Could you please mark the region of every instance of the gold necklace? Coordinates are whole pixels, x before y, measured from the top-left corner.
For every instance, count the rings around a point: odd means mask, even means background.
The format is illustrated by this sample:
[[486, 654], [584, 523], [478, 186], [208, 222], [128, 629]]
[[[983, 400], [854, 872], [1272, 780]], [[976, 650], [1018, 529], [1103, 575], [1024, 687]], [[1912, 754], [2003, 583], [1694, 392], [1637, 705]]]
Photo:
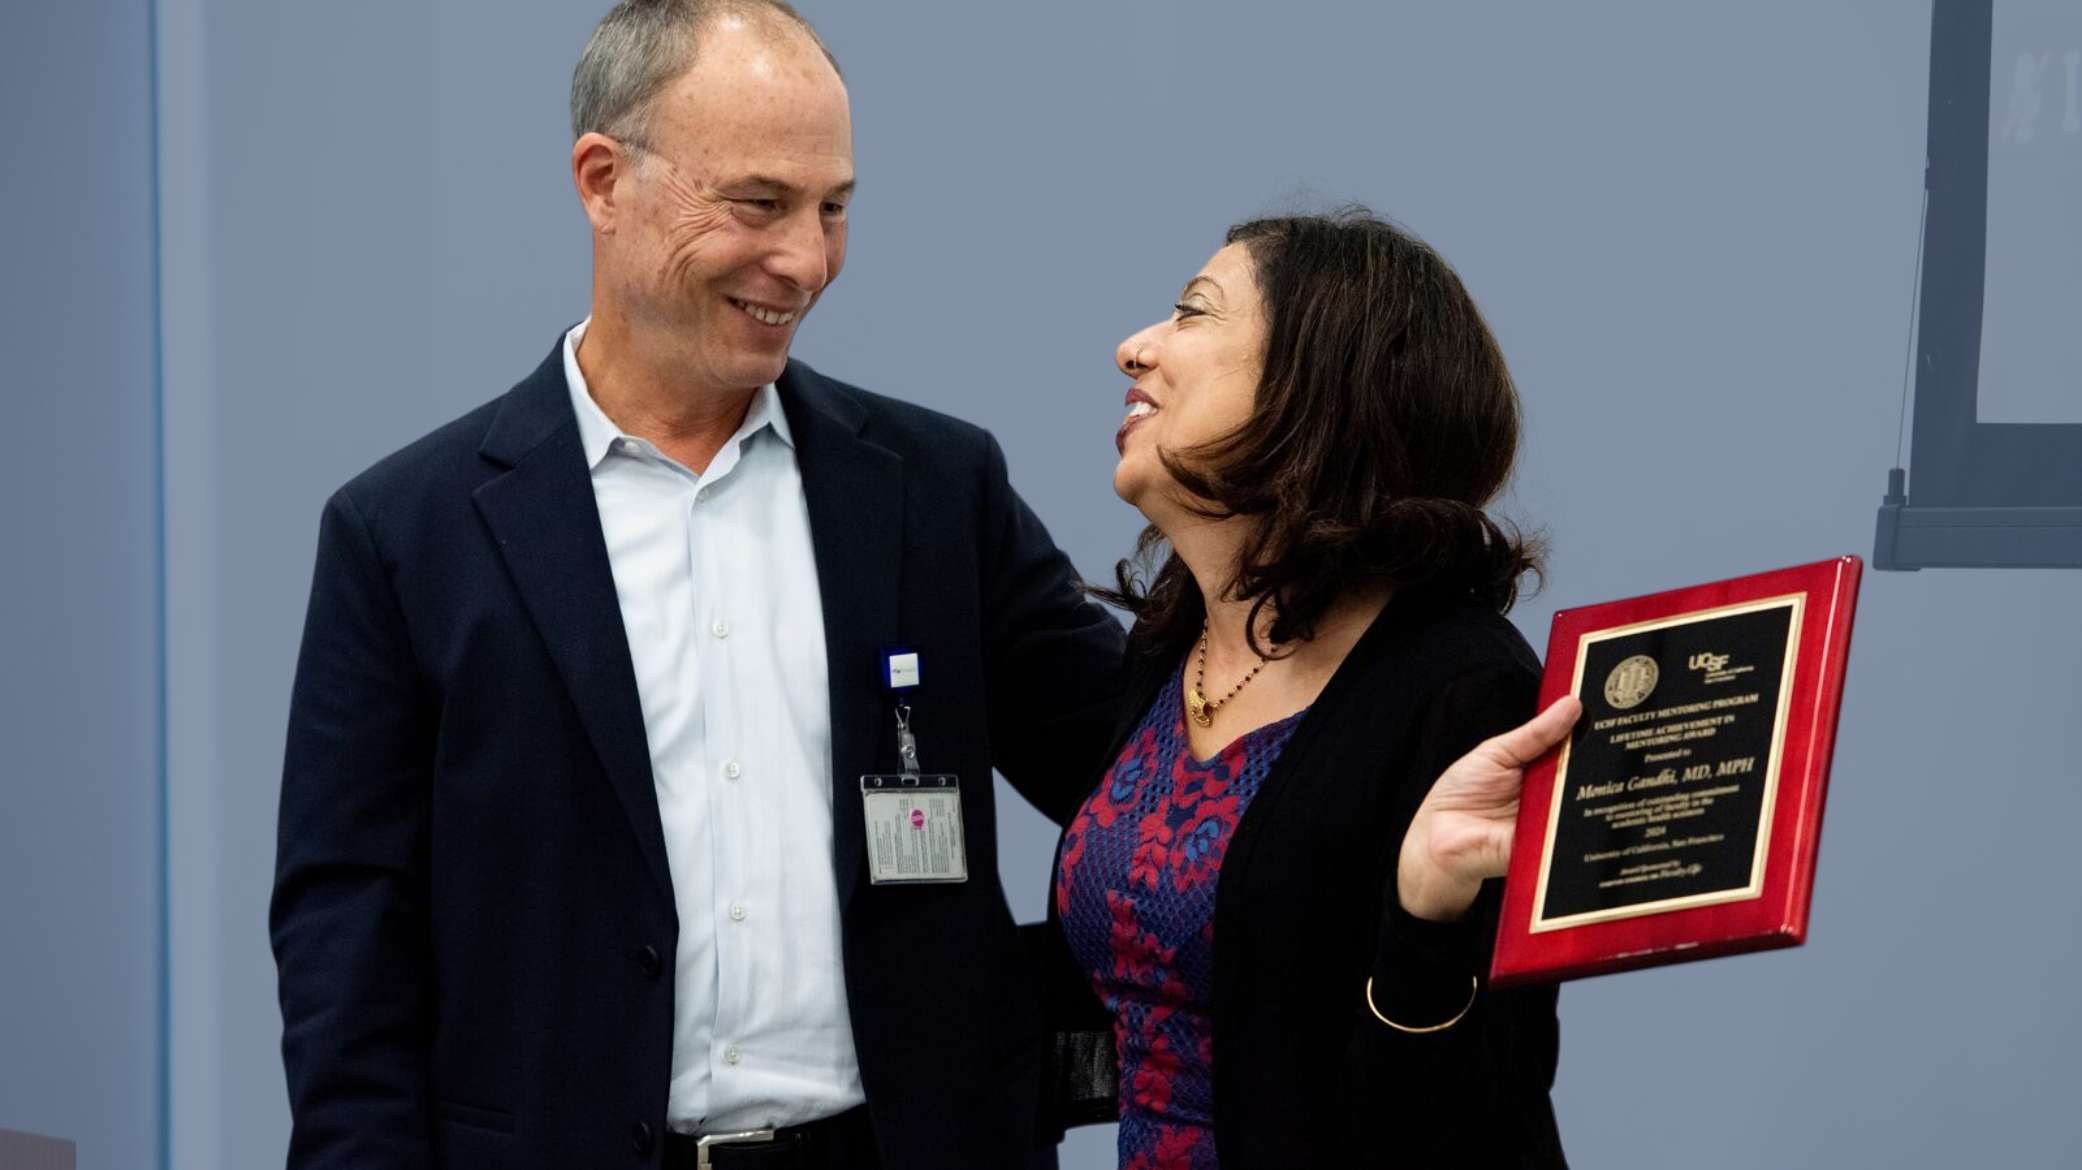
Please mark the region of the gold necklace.
[[1209, 701], [1203, 692], [1205, 664], [1208, 636], [1208, 626], [1204, 621], [1202, 634], [1198, 647], [1195, 680], [1187, 695], [1188, 714], [1194, 724], [1202, 728], [1210, 727], [1217, 710], [1229, 701], [1262, 670], [1267, 660], [1262, 654], [1258, 655], [1258, 663], [1228, 693], [1218, 700]]

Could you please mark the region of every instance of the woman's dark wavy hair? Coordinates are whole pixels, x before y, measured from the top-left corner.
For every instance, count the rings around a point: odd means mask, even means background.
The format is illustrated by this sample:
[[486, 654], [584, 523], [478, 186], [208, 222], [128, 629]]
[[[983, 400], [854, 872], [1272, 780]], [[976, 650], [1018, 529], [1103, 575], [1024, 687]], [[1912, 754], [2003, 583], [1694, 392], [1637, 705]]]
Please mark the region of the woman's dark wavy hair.
[[[1309, 639], [1334, 602], [1358, 589], [1383, 586], [1469, 598], [1502, 613], [1517, 600], [1522, 576], [1542, 570], [1542, 543], [1483, 511], [1508, 480], [1515, 460], [1520, 416], [1518, 396], [1499, 347], [1459, 277], [1431, 247], [1362, 207], [1325, 214], [1258, 219], [1232, 226], [1225, 239], [1248, 250], [1267, 321], [1263, 368], [1251, 416], [1234, 432], [1201, 447], [1163, 455], [1166, 468], [1205, 516], [1259, 518], [1226, 591], [1254, 601], [1248, 631], [1255, 652], [1262, 613], [1271, 606], [1270, 641], [1276, 645]], [[1117, 588], [1090, 591], [1137, 618], [1134, 642], [1145, 653], [1172, 653], [1197, 637], [1205, 615], [1203, 597], [1186, 566], [1151, 525], [1116, 571]]]

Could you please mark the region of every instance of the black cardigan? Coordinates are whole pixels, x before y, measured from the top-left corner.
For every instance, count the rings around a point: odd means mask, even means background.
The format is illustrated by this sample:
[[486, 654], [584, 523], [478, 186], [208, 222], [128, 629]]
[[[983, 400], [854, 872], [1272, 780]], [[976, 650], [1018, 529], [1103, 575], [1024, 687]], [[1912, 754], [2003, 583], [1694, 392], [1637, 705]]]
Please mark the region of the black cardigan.
[[[1415, 810], [1440, 771], [1483, 739], [1519, 724], [1534, 711], [1539, 660], [1508, 621], [1472, 604], [1404, 593], [1387, 604], [1301, 721], [1242, 818], [1223, 861], [1215, 902], [1213, 999], [1216, 1145], [1228, 1170], [1318, 1167], [1564, 1167], [1550, 1096], [1559, 1047], [1554, 988], [1493, 992], [1485, 984], [1502, 883], [1488, 882], [1469, 918], [1452, 926], [1421, 922], [1399, 909], [1394, 860]], [[1067, 1036], [1106, 1018], [1087, 981], [1071, 966], [1051, 899], [1047, 946], [1058, 1060]], [[1175, 654], [1141, 658], [1107, 763], [1111, 762], [1177, 664]], [[1466, 1018], [1443, 1032], [1419, 1035], [1394, 1031], [1374, 1019], [1362, 997], [1371, 975], [1376, 1005], [1393, 1020], [1420, 1026], [1449, 1019], [1468, 1001], [1471, 975], [1485, 980]], [[1093, 1057], [1070, 1042], [1069, 1060]]]

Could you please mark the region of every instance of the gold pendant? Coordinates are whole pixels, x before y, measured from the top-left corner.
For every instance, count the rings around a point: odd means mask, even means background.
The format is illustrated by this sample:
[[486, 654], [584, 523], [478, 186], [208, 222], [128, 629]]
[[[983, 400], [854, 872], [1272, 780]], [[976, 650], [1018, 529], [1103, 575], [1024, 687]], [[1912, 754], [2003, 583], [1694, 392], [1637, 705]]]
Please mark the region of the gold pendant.
[[1204, 728], [1210, 727], [1212, 722], [1212, 714], [1208, 709], [1208, 701], [1197, 688], [1189, 688], [1187, 699], [1188, 715], [1197, 726]]

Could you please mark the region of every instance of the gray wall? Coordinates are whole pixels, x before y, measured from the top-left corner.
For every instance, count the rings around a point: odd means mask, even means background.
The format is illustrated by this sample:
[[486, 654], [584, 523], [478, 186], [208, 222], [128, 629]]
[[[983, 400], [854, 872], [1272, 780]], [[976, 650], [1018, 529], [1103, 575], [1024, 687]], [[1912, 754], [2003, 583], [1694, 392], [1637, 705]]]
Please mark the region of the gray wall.
[[156, 1165], [160, 1139], [161, 959], [158, 510], [150, 41], [145, 0], [84, 0], [66, 4], [6, 4], [0, 19], [0, 187], [0, 393], [5, 393], [7, 452], [0, 467], [0, 899], [0, 1127], [75, 1139], [82, 1170], [128, 1170]]
[[[1122, 382], [1109, 363], [1117, 339], [1160, 314], [1234, 218], [1308, 198], [1365, 200], [1425, 234], [1457, 264], [1491, 316], [1525, 391], [1531, 426], [1512, 514], [1548, 528], [1556, 548], [1548, 590], [1515, 614], [1538, 646], [1553, 609], [1845, 552], [1865, 552], [1894, 445], [1922, 160], [1928, 9], [1898, 0], [1432, 4], [1174, 3], [928, 6], [805, 1], [851, 78], [861, 184], [848, 271], [805, 328], [798, 352], [829, 372], [985, 422], [1005, 441], [1016, 481], [1087, 574], [1104, 575], [1139, 525], [1107, 489]], [[169, 645], [174, 1164], [248, 1170], [279, 1164], [287, 1129], [264, 923], [281, 732], [319, 505], [353, 471], [521, 377], [586, 305], [586, 236], [565, 169], [562, 89], [600, 3], [160, 1]], [[1565, 991], [1559, 1111], [1573, 1159], [1595, 1167], [2067, 1165], [2082, 1160], [2082, 1023], [2067, 989], [2082, 953], [2070, 863], [2082, 679], [2071, 573], [1930, 572], [1867, 578], [1809, 945], [1801, 950], [1585, 982]], [[0, 184], [17, 225], [55, 206], [86, 231], [33, 233], [41, 266], [4, 275], [20, 434], [0, 513], [27, 566], [7, 579], [5, 629], [22, 646], [6, 709], [11, 817], [0, 823], [0, 910], [42, 942], [0, 959], [0, 1125], [53, 1130], [119, 1114], [137, 1134], [90, 1166], [149, 1166], [153, 985], [145, 955], [153, 939], [151, 474], [148, 213], [142, 106], [142, 36], [73, 5], [33, 18], [96, 36], [98, 69], [56, 69], [65, 34], [7, 26], [11, 109], [49, 101], [37, 78], [61, 78], [104, 125], [63, 147], [98, 181], [58, 190], [11, 165]], [[1003, 871], [1017, 911], [1038, 917], [1053, 830], [1007, 795]], [[115, 448], [60, 494], [47, 486], [86, 433]], [[1067, 1167], [1111, 1166], [1108, 1131], [1082, 1130], [1065, 1150]]]

